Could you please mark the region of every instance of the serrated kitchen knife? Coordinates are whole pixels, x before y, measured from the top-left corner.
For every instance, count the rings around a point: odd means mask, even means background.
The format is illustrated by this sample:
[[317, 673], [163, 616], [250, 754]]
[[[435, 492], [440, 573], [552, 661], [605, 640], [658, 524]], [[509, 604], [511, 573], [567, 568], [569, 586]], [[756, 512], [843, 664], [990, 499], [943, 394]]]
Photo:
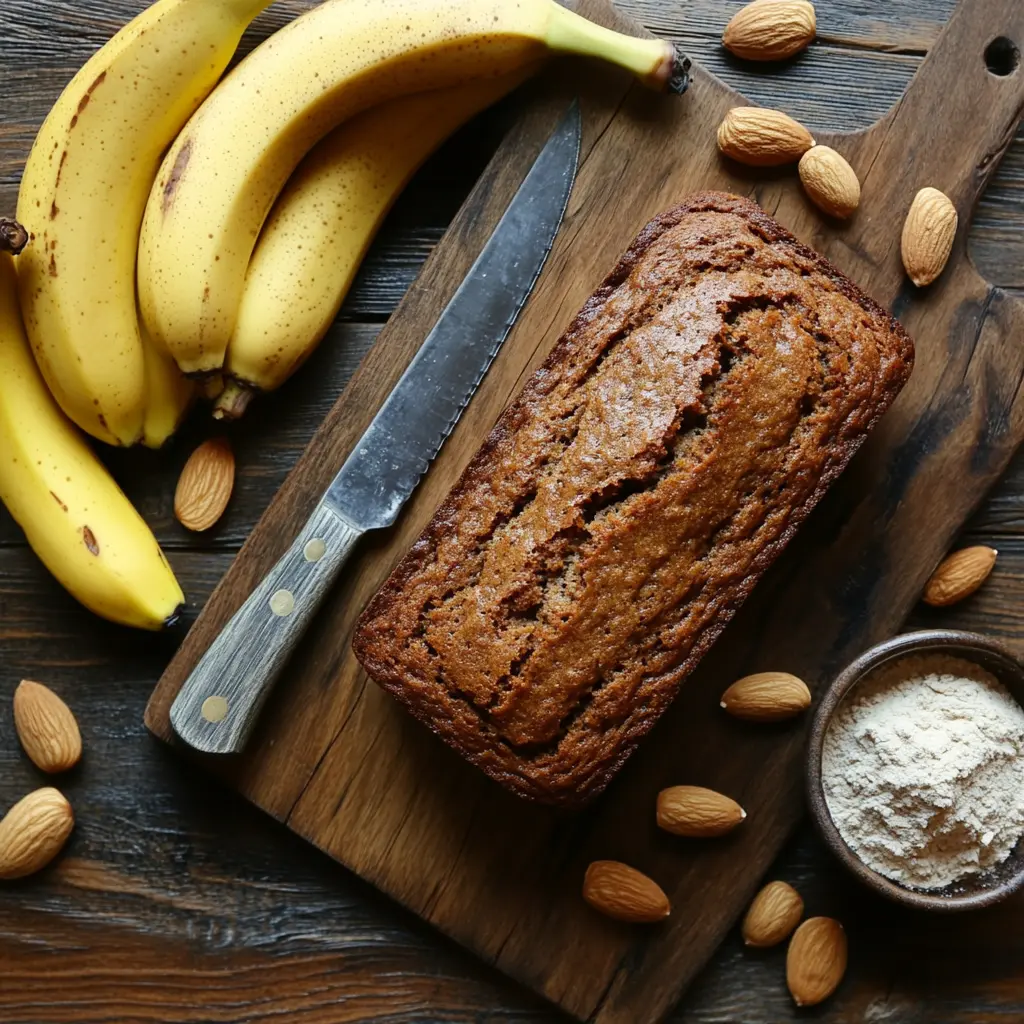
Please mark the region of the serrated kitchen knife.
[[277, 676], [363, 532], [390, 527], [458, 419], [509, 332], [543, 268], [564, 214], [579, 160], [581, 125], [578, 103], [574, 102], [551, 135], [463, 282], [424, 341], [421, 348], [346, 461], [293, 544], [243, 604], [197, 664], [172, 705], [170, 719], [177, 736], [193, 747], [209, 754], [241, 752]]

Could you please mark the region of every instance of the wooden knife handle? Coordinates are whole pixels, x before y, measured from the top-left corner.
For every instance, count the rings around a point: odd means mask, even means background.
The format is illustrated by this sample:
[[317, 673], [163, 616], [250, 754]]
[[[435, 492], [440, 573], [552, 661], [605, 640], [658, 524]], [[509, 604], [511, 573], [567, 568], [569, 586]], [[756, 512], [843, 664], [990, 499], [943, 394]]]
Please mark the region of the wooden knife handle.
[[314, 512], [295, 541], [229, 621], [187, 679], [172, 706], [169, 718], [176, 733], [187, 744], [206, 753], [238, 753], [243, 749], [275, 680], [363, 532], [322, 503]]

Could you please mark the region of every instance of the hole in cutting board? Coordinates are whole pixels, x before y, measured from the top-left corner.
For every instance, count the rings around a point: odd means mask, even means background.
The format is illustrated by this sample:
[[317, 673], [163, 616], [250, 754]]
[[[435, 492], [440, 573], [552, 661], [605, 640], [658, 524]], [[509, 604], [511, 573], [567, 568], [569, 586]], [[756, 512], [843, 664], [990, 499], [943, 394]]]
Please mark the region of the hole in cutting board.
[[1020, 50], [1014, 42], [1007, 37], [1001, 36], [991, 41], [984, 52], [984, 58], [988, 72], [996, 76], [1004, 77], [1013, 73], [1020, 64]]

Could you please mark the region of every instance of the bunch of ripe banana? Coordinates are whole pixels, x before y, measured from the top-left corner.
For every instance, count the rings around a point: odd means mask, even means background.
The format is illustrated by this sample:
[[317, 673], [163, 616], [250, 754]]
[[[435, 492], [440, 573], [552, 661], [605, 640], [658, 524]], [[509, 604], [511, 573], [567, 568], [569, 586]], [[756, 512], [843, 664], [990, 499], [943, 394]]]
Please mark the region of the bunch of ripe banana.
[[92, 611], [120, 623], [155, 630], [174, 621], [185, 598], [152, 533], [81, 435], [62, 413], [41, 378], [22, 326], [12, 252], [21, 248], [6, 232], [0, 232], [0, 498], [25, 533], [33, 549], [59, 582]]
[[[160, 446], [176, 430], [198, 392], [217, 397], [211, 379], [226, 381], [214, 415], [237, 418], [253, 393], [278, 388], [314, 349], [335, 317], [365, 251], [396, 196], [426, 157], [455, 129], [519, 84], [551, 52], [572, 52], [602, 57], [663, 88], [674, 71], [675, 52], [667, 42], [627, 37], [598, 26], [547, 0], [325, 0], [264, 42], [217, 85], [247, 25], [271, 0], [158, 0], [98, 51], [66, 88], [38, 134], [23, 176], [17, 213], [30, 238], [16, 265], [21, 316], [13, 299], [9, 255], [0, 268], [0, 362], [16, 369], [0, 377], [0, 426], [14, 449], [47, 434], [47, 459], [6, 458], [0, 468], [0, 493], [49, 567], [86, 605], [114, 620], [154, 628], [173, 614], [181, 593], [145, 526], [50, 399], [25, 354], [21, 318], [39, 370], [62, 413], [90, 435], [109, 444]], [[38, 495], [51, 504], [29, 522]], [[102, 541], [95, 516], [109, 518]], [[71, 510], [89, 508], [89, 523]]]

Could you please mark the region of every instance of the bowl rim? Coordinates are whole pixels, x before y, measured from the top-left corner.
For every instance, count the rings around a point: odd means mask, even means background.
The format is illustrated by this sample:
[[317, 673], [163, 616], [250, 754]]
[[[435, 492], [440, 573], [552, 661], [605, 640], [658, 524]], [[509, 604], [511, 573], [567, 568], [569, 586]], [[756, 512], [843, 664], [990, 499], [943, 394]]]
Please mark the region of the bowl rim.
[[[828, 685], [814, 712], [806, 750], [805, 777], [808, 804], [818, 832], [838, 859], [863, 882], [891, 900], [921, 909], [946, 912], [964, 911], [988, 906], [1000, 901], [1024, 886], [1024, 864], [1010, 877], [989, 889], [964, 895], [931, 895], [923, 891], [911, 889], [892, 881], [866, 864], [846, 843], [831, 817], [824, 792], [821, 766], [824, 738], [836, 710], [849, 692], [868, 674], [882, 665], [917, 652], [945, 652], [971, 661], [970, 652], [984, 653], [1005, 662], [1009, 672], [1017, 677], [1024, 689], [1024, 665], [1015, 653], [1001, 641], [974, 632], [943, 629], [928, 629], [903, 633], [870, 647], [851, 662]], [[1019, 691], [1012, 694], [1024, 706]]]

